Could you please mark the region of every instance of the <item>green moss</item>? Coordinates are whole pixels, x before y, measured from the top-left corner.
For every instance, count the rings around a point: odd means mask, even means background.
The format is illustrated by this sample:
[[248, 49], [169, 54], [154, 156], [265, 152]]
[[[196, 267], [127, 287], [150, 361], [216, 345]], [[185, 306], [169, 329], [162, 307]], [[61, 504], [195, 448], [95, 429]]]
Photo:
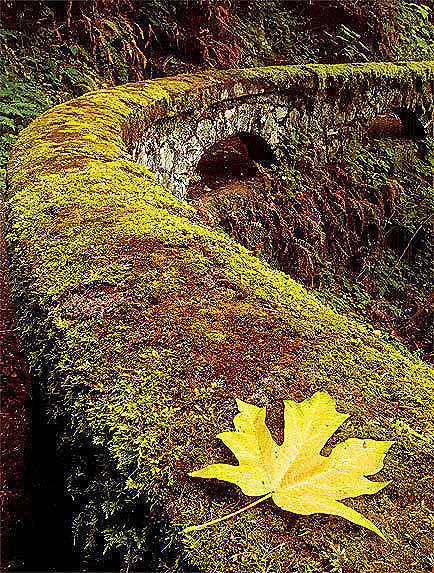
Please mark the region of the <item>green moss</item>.
[[[131, 562], [143, 555], [145, 539], [152, 535], [145, 522], [131, 526], [131, 513], [146, 500], [168, 521], [158, 526], [159, 536], [172, 538], [175, 554], [204, 571], [314, 571], [344, 557], [353, 570], [382, 572], [423, 570], [430, 544], [425, 513], [416, 511], [429, 492], [427, 454], [417, 435], [428, 437], [433, 379], [426, 365], [403, 355], [357, 324], [322, 305], [293, 280], [267, 266], [234, 241], [202, 224], [191, 205], [168, 194], [147, 170], [133, 162], [127, 149], [141, 134], [146, 122], [211, 103], [240, 84], [247, 93], [296, 85], [300, 81], [321, 83], [318, 68], [312, 66], [218, 72], [151, 81], [92, 93], [48, 111], [22, 132], [9, 163], [8, 239], [12, 250], [16, 291], [22, 304], [22, 322], [33, 357], [33, 368], [49, 372], [44, 387], [53, 411], [61, 415], [68, 443], [86, 443], [96, 461], [86, 489], [70, 485], [78, 501], [78, 525], [82, 550], [94, 558], [103, 554], [99, 532], [105, 531], [105, 545], [116, 548]], [[276, 432], [281, 424], [277, 414], [283, 398], [301, 399], [320, 389], [329, 391], [352, 417], [335, 439], [349, 435], [398, 440], [383, 474], [395, 484], [374, 497], [350, 501], [400, 544], [383, 544], [371, 534], [341, 520], [325, 516], [300, 517], [281, 513], [269, 504], [215, 529], [185, 536], [175, 534], [182, 527], [225, 512], [246, 501], [232, 486], [205, 485], [187, 477], [187, 471], [228, 455], [213, 436], [231, 425], [236, 398], [274, 406], [270, 425]], [[371, 78], [380, 65], [320, 68], [330, 76], [354, 82]], [[388, 65], [388, 78], [425, 77], [433, 71], [429, 64]], [[407, 426], [415, 433], [408, 439]]]

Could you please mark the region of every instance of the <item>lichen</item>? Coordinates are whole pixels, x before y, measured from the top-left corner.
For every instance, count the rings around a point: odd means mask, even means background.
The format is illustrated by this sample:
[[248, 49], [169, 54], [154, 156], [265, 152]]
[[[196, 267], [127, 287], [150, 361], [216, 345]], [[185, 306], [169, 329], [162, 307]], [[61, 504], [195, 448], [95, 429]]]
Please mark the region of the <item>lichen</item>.
[[[144, 555], [147, 522], [130, 527], [130, 513], [146, 501], [168, 520], [159, 526], [159, 535], [176, 539], [176, 555], [205, 572], [320, 571], [328, 568], [343, 546], [345, 566], [352, 570], [381, 573], [424, 571], [431, 545], [427, 511], [432, 471], [428, 457], [430, 406], [434, 381], [428, 366], [402, 354], [367, 329], [330, 310], [290, 278], [266, 265], [231, 239], [203, 224], [192, 206], [168, 193], [145, 168], [133, 162], [128, 151], [149, 121], [206, 106], [222, 97], [223, 89], [233, 98], [239, 94], [301, 86], [324, 86], [328, 77], [348, 82], [426, 79], [434, 74], [431, 63], [340, 65], [336, 66], [302, 66], [220, 71], [149, 81], [91, 93], [46, 112], [21, 133], [8, 166], [8, 240], [12, 251], [16, 293], [21, 304], [22, 324], [35, 372], [47, 372], [43, 385], [54, 416], [59, 415], [68, 445], [84, 442], [99, 469], [89, 473], [89, 487], [70, 486], [79, 499], [77, 523], [83, 522], [82, 551], [95, 559], [102, 556], [101, 531], [105, 531], [105, 546], [117, 548], [130, 563]], [[186, 472], [229, 455], [213, 438], [217, 430], [230, 429], [237, 397], [279, 411], [282, 398], [304, 399], [316, 390], [326, 390], [337, 399], [339, 410], [351, 413], [351, 420], [335, 437], [342, 440], [348, 436], [396, 439], [383, 474], [394, 483], [376, 496], [349, 502], [378, 524], [395, 543], [383, 544], [369, 533], [339, 519], [326, 516], [291, 516], [266, 505], [212, 530], [184, 536], [177, 533], [184, 526], [207, 520], [247, 501], [235, 488], [195, 482]], [[274, 432], [281, 425], [277, 415], [269, 421]]]

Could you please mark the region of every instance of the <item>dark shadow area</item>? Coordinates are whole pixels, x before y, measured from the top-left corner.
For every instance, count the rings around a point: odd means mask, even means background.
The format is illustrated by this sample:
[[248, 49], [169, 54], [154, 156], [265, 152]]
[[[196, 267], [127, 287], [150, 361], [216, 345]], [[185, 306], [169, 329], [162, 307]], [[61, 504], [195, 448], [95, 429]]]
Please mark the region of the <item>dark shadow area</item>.
[[[124, 476], [120, 475], [105, 449], [91, 444], [85, 436], [65, 435], [66, 420], [59, 416], [54, 423], [46, 411], [51, 409], [44, 396], [45, 379], [33, 380], [32, 395], [32, 417], [31, 422], [32, 448], [27, 475], [27, 486], [31, 519], [25, 523], [22, 539], [23, 553], [20, 565], [7, 571], [19, 573], [104, 573], [127, 571], [134, 573], [145, 573], [158, 570], [160, 563], [164, 563], [168, 569], [179, 563], [185, 573], [199, 573], [197, 569], [185, 561], [182, 547], [176, 539], [168, 540], [168, 531], [172, 531], [163, 510], [141, 498], [126, 501], [120, 493], [124, 484]], [[125, 547], [114, 547], [104, 555], [104, 530], [122, 530], [135, 531], [139, 537], [145, 531], [146, 539], [139, 559], [129, 566], [125, 562]], [[100, 510], [104, 503], [111, 500], [110, 490], [120, 506], [108, 517]], [[75, 528], [73, 520], [80, 511], [79, 525]]]
[[424, 127], [421, 121], [420, 122], [420, 117], [422, 114], [421, 110], [413, 110], [405, 108], [396, 108], [392, 111], [398, 116], [402, 123], [403, 128], [402, 131], [402, 139], [423, 139], [426, 135]]
[[403, 107], [399, 107], [386, 114], [377, 116], [370, 125], [368, 133], [371, 139], [384, 139], [413, 140], [415, 144], [419, 158], [425, 161], [428, 151], [427, 144], [423, 141], [426, 136], [425, 128], [420, 119], [423, 111], [419, 108], [413, 110]]
[[420, 119], [423, 111], [419, 108], [414, 111], [406, 108], [396, 108], [395, 112], [401, 120], [403, 125], [403, 129], [402, 138], [414, 140], [417, 151], [417, 154], [422, 161], [427, 162], [428, 148], [424, 140], [426, 136], [425, 129]]
[[271, 147], [262, 137], [246, 132], [239, 132], [238, 136], [241, 141], [246, 147], [249, 157], [254, 161], [265, 167], [270, 167], [274, 163], [276, 163], [276, 159]]
[[80, 570], [79, 556], [74, 550], [71, 532], [72, 506], [70, 499], [66, 494], [64, 483], [64, 471], [58, 456], [56, 445], [56, 428], [52, 425], [47, 423], [42, 413], [44, 406], [37, 383], [33, 382], [32, 393], [32, 410], [31, 428], [32, 454], [29, 461], [31, 470], [27, 474], [27, 490], [31, 505], [31, 519], [25, 526], [25, 544], [23, 550], [23, 566], [13, 571], [51, 572], [62, 571], [69, 572]]
[[262, 167], [267, 168], [277, 161], [270, 146], [262, 137], [245, 132], [241, 132], [216, 143], [205, 152], [198, 163], [195, 176], [190, 187], [188, 195], [192, 197], [207, 191], [214, 190], [227, 183], [237, 180], [241, 180], [257, 176]]

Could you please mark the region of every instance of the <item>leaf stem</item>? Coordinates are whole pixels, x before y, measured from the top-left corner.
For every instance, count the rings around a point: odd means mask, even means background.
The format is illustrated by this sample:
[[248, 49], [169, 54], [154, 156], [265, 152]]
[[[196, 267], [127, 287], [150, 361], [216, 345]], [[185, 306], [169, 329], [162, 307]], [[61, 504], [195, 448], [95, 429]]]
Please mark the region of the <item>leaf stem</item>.
[[271, 492], [258, 499], [252, 503], [238, 510], [227, 515], [207, 522], [200, 525], [190, 526], [181, 531], [184, 533], [188, 533], [194, 531], [198, 531], [204, 529], [209, 526], [224, 521], [241, 513], [255, 506], [260, 503], [269, 498], [274, 494]]

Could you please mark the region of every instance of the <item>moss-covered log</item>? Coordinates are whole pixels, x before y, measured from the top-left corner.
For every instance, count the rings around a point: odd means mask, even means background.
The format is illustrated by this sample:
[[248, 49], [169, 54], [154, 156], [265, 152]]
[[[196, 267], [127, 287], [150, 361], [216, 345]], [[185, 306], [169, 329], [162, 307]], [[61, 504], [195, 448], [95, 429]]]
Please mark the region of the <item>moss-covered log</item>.
[[[77, 537], [83, 553], [98, 561], [106, 547], [120, 552], [127, 563], [143, 560], [152, 552], [152, 570], [227, 572], [325, 571], [341, 565], [342, 570], [380, 573], [429, 571], [432, 536], [432, 450], [429, 444], [433, 377], [426, 365], [386, 344], [377, 334], [330, 310], [283, 273], [271, 269], [234, 241], [204, 225], [193, 207], [159, 186], [150, 172], [133, 162], [130, 151], [149, 123], [159, 118], [195, 110], [220, 99], [240, 84], [248, 91], [325, 85], [330, 77], [353, 85], [381, 77], [395, 81], [412, 78], [427, 98], [434, 67], [428, 63], [272, 68], [219, 72], [155, 80], [91, 93], [46, 112], [23, 131], [11, 155], [8, 171], [8, 235], [22, 323], [35, 372], [44, 372], [43, 391], [49, 400], [50, 412], [61, 426], [65, 451], [70, 451], [69, 484], [77, 506]], [[338, 409], [352, 415], [332, 441], [352, 436], [395, 440], [382, 475], [393, 482], [379, 494], [347, 501], [380, 526], [389, 542], [340, 519], [322, 515], [304, 517], [284, 513], [268, 502], [215, 528], [182, 536], [181, 528], [219, 516], [248, 502], [234, 486], [206, 483], [187, 477], [187, 472], [217, 460], [230, 459], [214, 434], [231, 428], [236, 396], [253, 404], [271, 406], [269, 423], [279, 437], [282, 399], [301, 400], [322, 389], [336, 398]]]

